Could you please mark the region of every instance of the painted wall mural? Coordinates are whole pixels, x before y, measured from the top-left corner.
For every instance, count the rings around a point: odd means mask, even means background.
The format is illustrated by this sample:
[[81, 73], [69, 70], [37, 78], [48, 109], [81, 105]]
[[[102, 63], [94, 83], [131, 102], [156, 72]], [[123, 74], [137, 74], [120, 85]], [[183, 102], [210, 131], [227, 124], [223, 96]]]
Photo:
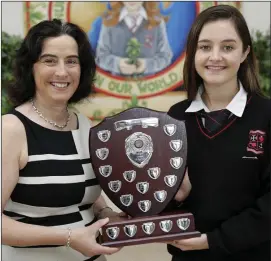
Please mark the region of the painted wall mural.
[[[185, 56], [185, 43], [188, 32], [196, 16], [203, 10], [213, 5], [219, 4], [219, 2], [166, 2], [162, 1], [156, 2], [122, 2], [103, 1], [99, 2], [25, 2], [24, 10], [25, 16], [25, 34], [30, 27], [43, 20], [56, 18], [75, 23], [82, 27], [88, 35], [89, 40], [96, 55], [97, 71], [94, 92], [90, 97], [80, 104], [76, 104], [74, 109], [83, 113], [93, 120], [95, 124], [106, 117], [135, 106], [142, 106], [157, 110], [167, 111], [170, 106], [186, 97], [186, 92], [182, 89], [183, 77], [182, 72]], [[240, 8], [240, 2], [230, 1], [225, 3]]]

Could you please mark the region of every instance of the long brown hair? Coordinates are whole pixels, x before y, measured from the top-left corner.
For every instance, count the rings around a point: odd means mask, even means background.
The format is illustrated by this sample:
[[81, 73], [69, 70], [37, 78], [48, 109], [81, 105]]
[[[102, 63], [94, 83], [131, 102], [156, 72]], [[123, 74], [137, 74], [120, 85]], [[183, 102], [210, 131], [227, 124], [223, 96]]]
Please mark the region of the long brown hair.
[[[148, 17], [148, 21], [147, 28], [150, 29], [160, 24], [162, 17], [163, 19], [168, 20], [162, 16], [158, 7], [158, 3], [156, 2], [148, 2], [148, 1], [143, 3], [143, 5], [146, 11]], [[110, 2], [111, 8], [111, 10], [107, 11], [103, 17], [103, 23], [104, 25], [109, 27], [117, 25], [119, 21], [119, 17], [121, 10], [124, 5], [121, 1], [117, 1], [119, 2]]]
[[188, 93], [188, 99], [193, 100], [196, 96], [199, 87], [203, 82], [202, 78], [200, 77], [195, 68], [195, 56], [197, 48], [198, 40], [201, 31], [203, 27], [206, 23], [221, 20], [231, 20], [233, 23], [238, 34], [242, 41], [243, 47], [243, 52], [245, 52], [250, 45], [250, 51], [243, 63], [242, 62], [238, 71], [238, 78], [241, 82], [245, 90], [250, 93], [256, 93], [263, 96], [260, 86], [257, 66], [251, 38], [247, 24], [243, 16], [237, 8], [227, 5], [218, 5], [209, 8], [203, 11], [197, 16], [188, 35], [186, 47], [186, 59], [184, 65], [183, 71], [184, 79], [184, 86]]

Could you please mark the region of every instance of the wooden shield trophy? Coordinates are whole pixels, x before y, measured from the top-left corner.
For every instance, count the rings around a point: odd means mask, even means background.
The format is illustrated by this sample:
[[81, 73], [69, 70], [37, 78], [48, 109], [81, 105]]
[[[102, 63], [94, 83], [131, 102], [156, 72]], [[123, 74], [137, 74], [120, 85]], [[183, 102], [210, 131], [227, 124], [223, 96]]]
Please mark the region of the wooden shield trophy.
[[200, 236], [199, 232], [195, 230], [193, 214], [187, 212], [173, 213], [162, 213], [179, 189], [185, 173], [187, 150], [187, 141], [185, 123], [172, 118], [166, 113], [138, 107], [126, 110], [114, 116], [106, 118], [99, 124], [90, 130], [90, 149], [93, 168], [103, 190], [117, 207], [130, 216], [128, 219], [112, 220], [102, 229], [102, 245], [118, 247], [122, 246], [172, 240], [176, 239]]

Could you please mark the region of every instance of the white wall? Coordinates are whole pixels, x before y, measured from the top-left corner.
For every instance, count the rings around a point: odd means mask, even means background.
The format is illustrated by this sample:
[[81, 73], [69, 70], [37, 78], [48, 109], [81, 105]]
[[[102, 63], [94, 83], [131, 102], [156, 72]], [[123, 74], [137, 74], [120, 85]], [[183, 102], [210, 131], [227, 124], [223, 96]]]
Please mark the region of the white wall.
[[[246, 20], [251, 31], [256, 30], [267, 31], [270, 26], [270, 2], [242, 2], [242, 12]], [[23, 24], [23, 6], [22, 2], [2, 2], [2, 31], [5, 31], [11, 34], [17, 34], [22, 36], [24, 35]]]

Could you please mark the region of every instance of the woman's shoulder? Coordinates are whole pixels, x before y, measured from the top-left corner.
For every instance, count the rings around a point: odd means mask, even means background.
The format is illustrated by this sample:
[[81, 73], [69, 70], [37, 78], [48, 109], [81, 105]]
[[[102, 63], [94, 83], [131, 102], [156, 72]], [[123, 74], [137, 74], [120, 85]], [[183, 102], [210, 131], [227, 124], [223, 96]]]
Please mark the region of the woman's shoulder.
[[91, 119], [81, 112], [74, 112], [77, 117], [79, 124], [80, 129], [82, 127], [91, 127], [93, 126], [92, 121]]
[[2, 138], [10, 140], [10, 142], [14, 143], [15, 142], [16, 143], [23, 140], [24, 137], [25, 139], [25, 129], [23, 124], [21, 120], [14, 114], [10, 113], [11, 114], [6, 114], [2, 116]]

